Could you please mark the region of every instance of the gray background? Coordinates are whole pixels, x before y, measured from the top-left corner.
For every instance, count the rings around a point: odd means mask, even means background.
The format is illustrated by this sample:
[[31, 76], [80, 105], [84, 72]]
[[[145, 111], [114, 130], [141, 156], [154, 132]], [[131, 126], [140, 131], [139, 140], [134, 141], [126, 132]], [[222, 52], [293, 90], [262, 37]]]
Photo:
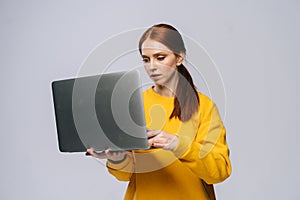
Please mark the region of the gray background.
[[299, 128], [299, 79], [295, 79], [299, 73], [300, 30], [299, 23], [299, 1], [258, 1], [195, 1], [191, 2], [175, 1], [98, 1], [94, 0], [82, 1], [67, 0], [59, 1], [31, 1], [1, 0], [0, 5], [0, 47], [1, 77], [0, 81], [1, 93], [0, 115], [1, 131], [0, 199], [121, 199], [127, 184], [119, 182], [109, 174], [103, 164], [81, 154], [66, 155], [58, 151], [50, 84], [52, 80], [75, 76], [83, 62], [95, 46], [112, 36], [126, 30], [150, 26], [155, 23], [166, 22], [173, 24], [182, 32], [198, 41], [208, 52], [218, 67], [223, 79], [227, 97], [225, 122], [233, 167], [232, 176], [223, 183], [216, 185], [217, 195], [221, 200], [244, 199], [296, 199], [300, 197], [298, 187], [300, 162], [298, 152]]

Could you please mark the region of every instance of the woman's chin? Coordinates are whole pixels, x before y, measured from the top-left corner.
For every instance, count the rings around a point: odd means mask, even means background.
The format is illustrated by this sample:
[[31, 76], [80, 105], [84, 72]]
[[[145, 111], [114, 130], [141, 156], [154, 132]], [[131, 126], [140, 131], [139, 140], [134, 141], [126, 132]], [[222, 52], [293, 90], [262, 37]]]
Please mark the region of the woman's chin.
[[156, 86], [160, 87], [160, 88], [165, 86], [164, 82], [162, 81], [153, 81]]

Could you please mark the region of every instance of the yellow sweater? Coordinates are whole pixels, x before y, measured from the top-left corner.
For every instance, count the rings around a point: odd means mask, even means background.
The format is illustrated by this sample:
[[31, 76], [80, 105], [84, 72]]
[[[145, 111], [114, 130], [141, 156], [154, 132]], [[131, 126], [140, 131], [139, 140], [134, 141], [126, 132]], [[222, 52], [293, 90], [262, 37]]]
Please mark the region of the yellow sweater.
[[229, 150], [226, 143], [225, 130], [216, 106], [207, 96], [199, 93], [200, 105], [199, 111], [188, 122], [182, 122], [177, 118], [168, 119], [173, 109], [174, 98], [170, 98], [162, 96], [154, 92], [152, 87], [143, 93], [144, 104], [146, 123], [147, 128], [154, 130], [162, 130], [168, 133], [178, 135], [179, 141], [178, 146], [172, 151], [160, 149], [155, 149], [134, 151], [126, 157], [124, 161], [118, 164], [107, 162], [108, 171], [120, 181], [129, 181], [129, 183], [124, 200], [171, 200], [183, 200], [181, 199], [194, 200], [207, 199], [207, 195], [201, 183], [200, 178], [209, 184], [219, 183], [223, 181], [231, 174], [231, 167], [229, 159]]

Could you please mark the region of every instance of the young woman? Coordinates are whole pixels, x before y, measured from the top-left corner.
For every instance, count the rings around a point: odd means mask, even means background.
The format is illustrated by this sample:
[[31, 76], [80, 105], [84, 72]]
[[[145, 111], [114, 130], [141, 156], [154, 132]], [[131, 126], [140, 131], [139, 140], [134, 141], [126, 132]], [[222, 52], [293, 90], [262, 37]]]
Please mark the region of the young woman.
[[[191, 76], [183, 64], [186, 52], [183, 40], [179, 32], [169, 24], [159, 24], [151, 27], [143, 34], [139, 42], [139, 51], [143, 60], [145, 69], [154, 85], [143, 93], [146, 123], [148, 131], [149, 145], [153, 147], [149, 150], [143, 150], [128, 152], [114, 152], [106, 151], [107, 165], [108, 171], [119, 180], [129, 182], [124, 200], [164, 200], [169, 199], [176, 200], [189, 199], [187, 200], [215, 199], [212, 185], [223, 181], [231, 174], [231, 167], [229, 157], [229, 151], [226, 141], [225, 132], [226, 132], [216, 106], [209, 98], [196, 90]], [[92, 149], [88, 149], [87, 153], [102, 159], [102, 155], [95, 153]]]

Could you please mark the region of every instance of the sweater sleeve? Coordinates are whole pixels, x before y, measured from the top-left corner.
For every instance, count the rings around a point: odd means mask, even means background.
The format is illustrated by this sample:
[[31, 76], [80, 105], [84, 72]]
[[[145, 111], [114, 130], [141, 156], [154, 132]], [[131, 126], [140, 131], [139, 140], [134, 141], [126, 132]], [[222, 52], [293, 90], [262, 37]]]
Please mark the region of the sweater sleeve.
[[198, 130], [196, 136], [192, 142], [189, 137], [182, 135], [178, 135], [179, 141], [177, 147], [173, 150], [174, 154], [178, 157], [181, 162], [187, 166], [200, 178], [209, 184], [213, 184], [218, 183], [223, 181], [230, 176], [231, 172], [231, 166], [229, 158], [229, 150], [228, 146], [226, 142], [226, 131], [221, 119], [217, 108], [215, 104], [210, 100], [209, 103], [202, 111], [200, 109], [200, 122], [198, 126]]
[[108, 172], [117, 178], [118, 180], [123, 181], [129, 181], [131, 177], [134, 170], [133, 154], [128, 154], [124, 160], [120, 163], [114, 163], [108, 160], [106, 165], [108, 169]]

